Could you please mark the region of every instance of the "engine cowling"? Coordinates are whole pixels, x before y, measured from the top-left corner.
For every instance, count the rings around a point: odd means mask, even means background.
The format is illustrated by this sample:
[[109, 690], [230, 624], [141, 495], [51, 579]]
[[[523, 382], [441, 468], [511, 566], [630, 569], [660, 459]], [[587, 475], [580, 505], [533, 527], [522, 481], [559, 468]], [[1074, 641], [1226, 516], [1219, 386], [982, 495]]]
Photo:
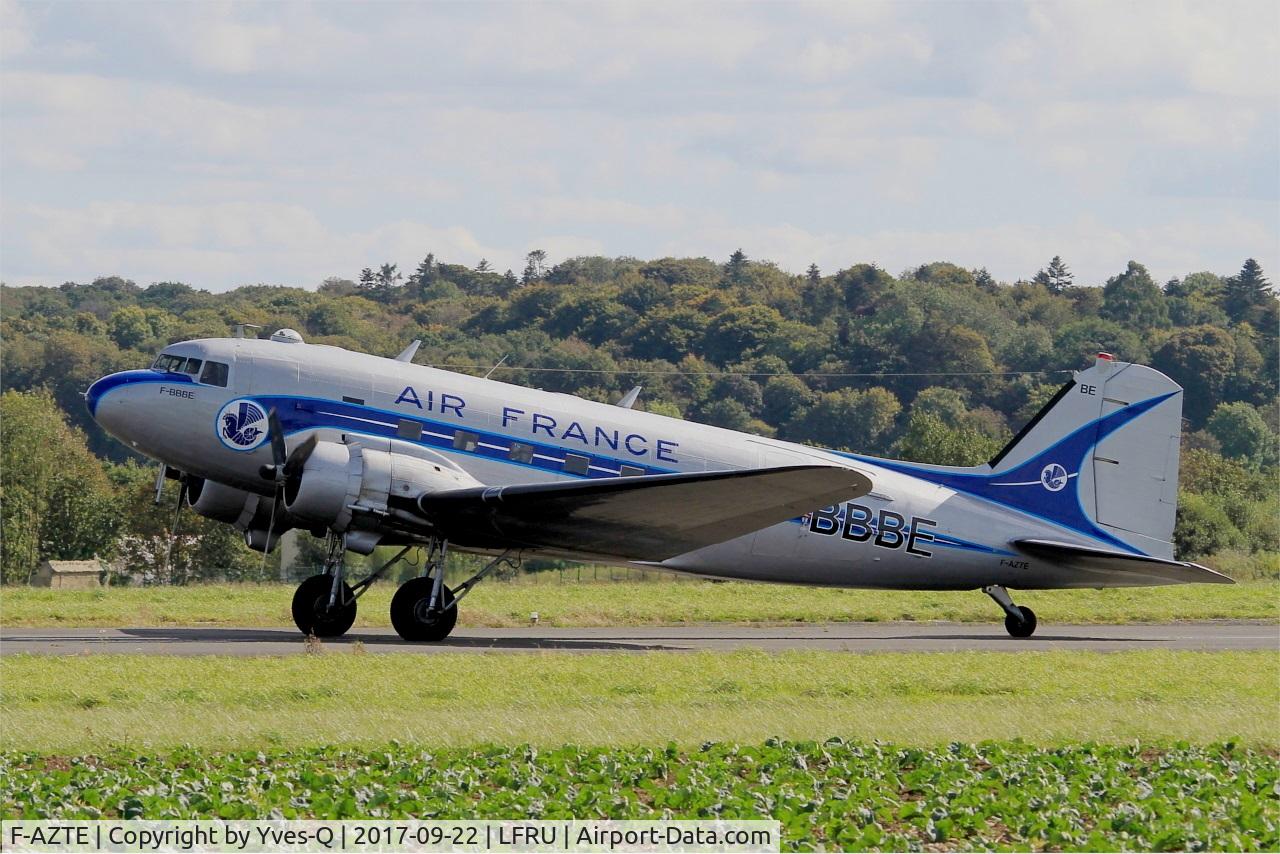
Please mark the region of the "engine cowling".
[[217, 482], [191, 476], [187, 483], [187, 502], [195, 512], [202, 516], [232, 525], [244, 534], [246, 545], [257, 551], [272, 551], [281, 535], [294, 526], [283, 508], [273, 512], [274, 499]]
[[186, 497], [188, 504], [198, 515], [226, 523], [234, 523], [239, 517], [251, 493], [228, 485], [198, 477], [188, 477]]
[[444, 459], [407, 443], [386, 440], [376, 447], [362, 438], [360, 442], [318, 442], [299, 474], [285, 483], [284, 498], [289, 515], [307, 524], [322, 525], [340, 533], [355, 528], [366, 530], [377, 527], [369, 521], [386, 516], [391, 498], [398, 497], [413, 503], [423, 493], [483, 485]]

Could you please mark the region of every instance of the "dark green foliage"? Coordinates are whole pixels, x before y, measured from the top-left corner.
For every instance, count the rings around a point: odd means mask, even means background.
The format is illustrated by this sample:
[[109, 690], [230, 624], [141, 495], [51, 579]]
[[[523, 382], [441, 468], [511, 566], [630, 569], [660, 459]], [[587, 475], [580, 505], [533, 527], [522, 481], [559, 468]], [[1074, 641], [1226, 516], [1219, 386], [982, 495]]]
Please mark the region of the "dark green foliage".
[[1051, 260], [1047, 268], [1038, 271], [1033, 281], [1037, 284], [1042, 285], [1052, 293], [1060, 293], [1072, 284], [1073, 276], [1060, 256], [1055, 255]]
[[98, 460], [88, 451], [83, 434], [68, 427], [55, 401], [46, 392], [24, 393], [9, 391], [0, 396], [0, 468], [3, 472], [3, 494], [0, 503], [0, 539], [4, 540], [0, 563], [0, 583], [25, 583], [43, 559], [79, 560], [111, 556], [124, 515]]
[[1280, 439], [1271, 429], [1257, 409], [1243, 402], [1219, 404], [1206, 423], [1206, 429], [1219, 443], [1224, 456], [1259, 468], [1276, 464], [1277, 444]]
[[1268, 307], [1274, 315], [1274, 297], [1271, 292], [1270, 283], [1264, 275], [1261, 266], [1251, 257], [1245, 261], [1239, 274], [1226, 280], [1222, 295], [1222, 306], [1232, 321], [1255, 324], [1267, 314]]
[[1109, 279], [1103, 290], [1104, 300], [1102, 309], [1104, 316], [1135, 328], [1145, 330], [1169, 325], [1168, 310], [1163, 293], [1151, 278], [1145, 267], [1131, 260], [1125, 273]]
[[183, 749], [164, 756], [118, 750], [98, 756], [50, 758], [18, 751], [0, 754], [0, 809], [5, 818], [70, 820], [107, 818], [464, 819], [776, 819], [781, 823], [783, 850], [1045, 849], [1050, 850], [1275, 850], [1280, 844], [1280, 773], [1273, 752], [1229, 743], [1208, 745], [1096, 744], [1038, 747], [1014, 741], [911, 748], [831, 738], [823, 742], [708, 743], [693, 751], [675, 746], [622, 748], [502, 746], [439, 749], [399, 744], [377, 749], [321, 748], [223, 753]]

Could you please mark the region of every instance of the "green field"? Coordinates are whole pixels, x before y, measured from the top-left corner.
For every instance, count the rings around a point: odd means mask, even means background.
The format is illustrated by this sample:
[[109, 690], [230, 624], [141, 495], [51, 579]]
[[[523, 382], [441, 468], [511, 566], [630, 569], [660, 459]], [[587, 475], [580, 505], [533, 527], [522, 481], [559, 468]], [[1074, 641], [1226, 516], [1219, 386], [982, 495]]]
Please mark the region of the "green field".
[[854, 655], [832, 652], [649, 653], [621, 656], [558, 653], [415, 656], [354, 653], [257, 658], [118, 656], [7, 656], [0, 660], [0, 748], [57, 753], [96, 751], [111, 746], [159, 750], [183, 745], [219, 749], [378, 744], [396, 740], [434, 746], [481, 744], [695, 745], [707, 740], [822, 739], [835, 735], [922, 745], [1016, 738], [1047, 745], [1096, 740], [1107, 742], [1234, 739], [1253, 745], [1276, 745], [1280, 731], [1280, 657], [1270, 652], [1214, 653], [1149, 651], [1118, 653], [1054, 652]]
[[0, 813], [8, 817], [49, 818], [317, 818], [754, 818], [769, 814], [781, 822], [785, 849], [1050, 848], [1064, 850], [1274, 850], [1280, 845], [1277, 753], [1232, 745], [1082, 745], [1051, 749], [1022, 744], [947, 745], [930, 749], [832, 740], [798, 743], [710, 744], [686, 751], [672, 746], [624, 749], [564, 747], [545, 751], [530, 746], [435, 749], [386, 744], [370, 750], [319, 749], [219, 754], [185, 749], [163, 756], [117, 751], [89, 758], [45, 757], [12, 752], [0, 754]]
[[[526, 625], [535, 611], [542, 625], [562, 626], [651, 625], [708, 622], [773, 623], [847, 621], [938, 620], [968, 622], [998, 622], [1004, 618], [999, 608], [980, 592], [916, 592], [859, 590], [698, 581], [559, 583], [550, 574], [543, 583], [483, 583], [461, 604], [460, 626], [493, 627]], [[282, 585], [226, 584], [184, 587], [114, 588], [82, 591], [0, 587], [0, 626], [152, 626], [213, 624], [251, 627], [292, 625], [289, 610], [293, 587]], [[1280, 581], [1257, 581], [1232, 585], [1201, 585], [1097, 590], [1016, 592], [1016, 600], [1033, 608], [1042, 623], [1110, 623], [1224, 619], [1280, 621]], [[387, 627], [392, 584], [375, 584], [361, 600], [356, 626]]]

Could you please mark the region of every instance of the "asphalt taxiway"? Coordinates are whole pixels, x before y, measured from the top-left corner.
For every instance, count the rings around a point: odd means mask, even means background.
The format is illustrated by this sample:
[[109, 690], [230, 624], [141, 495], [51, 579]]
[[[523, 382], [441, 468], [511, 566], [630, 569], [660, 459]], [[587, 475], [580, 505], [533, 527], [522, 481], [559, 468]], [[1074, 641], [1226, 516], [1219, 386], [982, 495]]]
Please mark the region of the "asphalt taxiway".
[[[1062, 649], [1104, 651], [1148, 649], [1216, 651], [1227, 650], [1280, 650], [1280, 624], [1225, 621], [1118, 625], [1043, 625], [1032, 639], [1011, 639], [998, 624], [916, 623], [858, 623], [751, 626], [718, 624], [659, 627], [560, 628], [540, 626], [513, 628], [459, 628], [442, 644], [406, 644], [390, 629], [355, 629], [340, 639], [327, 639], [309, 648], [335, 652], [351, 651], [358, 641], [366, 652], [433, 654], [479, 652], [571, 651], [578, 652], [717, 651], [748, 649], [773, 651], [809, 649], [866, 652], [1016, 651]], [[169, 627], [161, 628], [0, 628], [0, 654], [39, 654], [70, 655], [104, 653], [249, 656], [301, 654], [309, 649], [302, 636], [293, 628]]]

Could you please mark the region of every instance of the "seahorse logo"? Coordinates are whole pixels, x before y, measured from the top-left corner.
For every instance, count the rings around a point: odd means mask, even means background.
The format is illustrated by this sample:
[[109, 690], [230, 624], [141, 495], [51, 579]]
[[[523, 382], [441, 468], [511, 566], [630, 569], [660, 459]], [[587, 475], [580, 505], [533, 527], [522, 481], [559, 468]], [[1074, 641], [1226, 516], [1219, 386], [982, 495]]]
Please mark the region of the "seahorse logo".
[[229, 447], [235, 450], [252, 450], [262, 444], [267, 437], [268, 429], [267, 414], [261, 406], [250, 400], [238, 399], [224, 405], [218, 414], [217, 427], [220, 439]]
[[1043, 468], [1041, 475], [1041, 482], [1045, 489], [1051, 492], [1056, 492], [1060, 491], [1067, 485], [1069, 478], [1068, 473], [1062, 465], [1055, 463], [1050, 463]]

